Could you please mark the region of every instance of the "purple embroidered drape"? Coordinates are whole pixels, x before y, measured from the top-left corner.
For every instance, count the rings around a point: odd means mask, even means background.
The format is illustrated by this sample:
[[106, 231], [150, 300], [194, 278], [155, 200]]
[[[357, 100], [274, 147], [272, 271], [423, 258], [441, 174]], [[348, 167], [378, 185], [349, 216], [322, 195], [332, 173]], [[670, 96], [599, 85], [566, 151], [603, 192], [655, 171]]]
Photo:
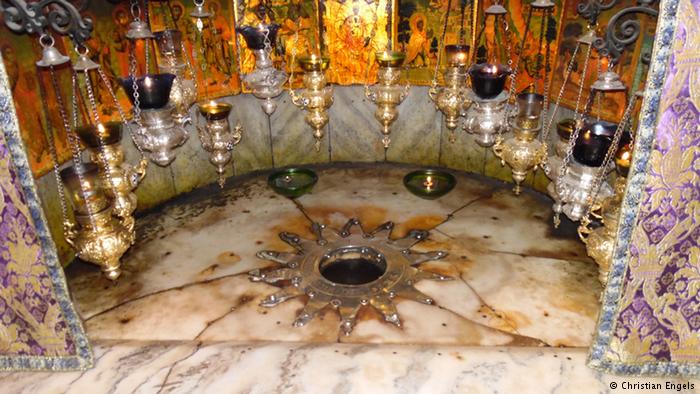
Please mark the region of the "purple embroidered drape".
[[[666, 76], [660, 96], [653, 89], [663, 81], [663, 74], [655, 75], [652, 68], [648, 82], [652, 87], [645, 97], [646, 112], [642, 113], [641, 141], [636, 145], [635, 160], [620, 225], [628, 227], [620, 230], [610, 287], [606, 290], [598, 341], [594, 346], [591, 358], [592, 364], [620, 373], [700, 374], [700, 167], [700, 0], [681, 0], [661, 3], [662, 12], [654, 59], [657, 68], [666, 67]], [[652, 111], [656, 111], [656, 127], [654, 131]]]

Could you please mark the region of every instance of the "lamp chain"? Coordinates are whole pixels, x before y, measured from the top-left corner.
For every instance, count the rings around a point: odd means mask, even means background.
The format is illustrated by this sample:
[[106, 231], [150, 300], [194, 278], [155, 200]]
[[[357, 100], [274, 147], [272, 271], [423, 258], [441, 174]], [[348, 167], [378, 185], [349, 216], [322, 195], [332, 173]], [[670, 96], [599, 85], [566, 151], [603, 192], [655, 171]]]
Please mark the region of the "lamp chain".
[[[38, 79], [39, 83], [40, 93], [43, 98], [42, 104], [46, 126], [44, 130], [46, 135], [49, 151], [51, 156], [54, 176], [56, 181], [60, 207], [61, 211], [61, 216], [64, 224], [68, 222], [68, 211], [65, 191], [62, 180], [60, 176], [59, 159], [56, 148], [52, 124], [51, 126], [50, 112], [48, 106], [48, 96], [43, 80], [40, 76]], [[54, 66], [50, 64], [49, 69], [52, 82], [56, 79]], [[60, 91], [55, 90], [55, 94], [56, 96], [60, 95]], [[54, 88], [58, 86], [58, 83], [54, 84]]]
[[438, 47], [438, 52], [436, 62], [434, 69], [434, 76], [432, 81], [431, 86], [434, 90], [438, 85], [438, 80], [439, 64], [440, 66], [442, 52], [444, 48], [447, 29], [449, 21], [449, 17], [451, 6], [451, 0], [447, 0], [447, 10], [445, 16], [441, 38]]
[[524, 32], [516, 54], [516, 57], [510, 78], [511, 81], [509, 89], [509, 101], [512, 103], [515, 98], [516, 85], [517, 75], [519, 69], [519, 65], [527, 36], [529, 32], [529, 27], [532, 19], [533, 9], [531, 5], [528, 10]]
[[102, 124], [99, 115], [98, 107], [88, 69], [83, 72], [84, 75], [85, 85], [90, 103], [90, 109], [93, 115], [95, 121], [94, 125], [98, 143], [98, 150], [97, 155], [103, 167], [103, 171], [114, 196], [119, 195], [113, 178], [109, 169], [109, 164], [105, 152], [104, 138], [99, 128]]
[[[78, 138], [75, 134], [74, 130], [78, 128], [78, 112], [79, 112], [77, 99], [80, 95], [80, 91], [78, 85], [77, 74], [73, 68], [71, 76], [72, 90], [73, 94], [72, 99], [72, 128], [68, 123], [67, 115], [64, 120], [64, 121], [69, 142], [73, 151], [74, 163], [76, 170], [76, 174], [79, 180], [81, 193], [83, 200], [88, 201], [87, 196], [83, 187], [85, 184], [84, 178], [82, 173], [83, 163], [81, 157], [80, 148]], [[91, 226], [95, 229], [94, 213], [90, 204], [85, 204]], [[57, 95], [58, 98], [59, 108], [63, 106], [61, 96]]]
[[367, 62], [365, 76], [365, 82], [364, 89], [366, 97], [371, 95], [369, 84], [370, 86], [369, 75], [372, 63], [372, 54], [371, 45], [375, 39], [378, 25], [378, 20], [379, 0], [375, 0], [375, 7], [373, 19], [373, 26], [370, 35], [368, 39], [367, 44], [371, 49], [367, 52]]

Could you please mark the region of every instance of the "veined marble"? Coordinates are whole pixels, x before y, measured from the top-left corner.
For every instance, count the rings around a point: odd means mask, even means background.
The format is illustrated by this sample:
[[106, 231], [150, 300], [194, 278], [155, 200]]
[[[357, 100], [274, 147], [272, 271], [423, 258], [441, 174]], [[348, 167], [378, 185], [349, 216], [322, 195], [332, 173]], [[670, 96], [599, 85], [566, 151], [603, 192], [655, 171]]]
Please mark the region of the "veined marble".
[[[90, 337], [97, 340], [276, 342], [449, 345], [456, 346], [557, 346], [584, 347], [590, 344], [598, 308], [599, 287], [596, 267], [572, 232], [553, 232], [549, 223], [549, 201], [541, 195], [525, 193], [515, 198], [506, 185], [476, 176], [457, 174], [458, 184], [451, 193], [437, 200], [424, 200], [414, 196], [403, 187], [402, 178], [412, 168], [382, 165], [319, 169], [319, 181], [312, 193], [293, 201], [273, 194], [267, 187], [264, 176], [248, 178], [224, 191], [204, 188], [139, 220], [139, 241], [123, 259], [124, 275], [116, 284], [108, 283], [93, 266], [78, 264], [68, 270], [69, 283]], [[352, 217], [359, 218], [367, 231], [390, 219], [397, 224], [391, 236], [398, 237], [415, 228], [432, 230], [429, 239], [415, 246], [415, 250], [444, 250], [450, 253], [444, 260], [421, 264], [423, 269], [454, 277], [446, 282], [421, 281], [415, 286], [436, 301], [436, 307], [398, 298], [395, 302], [403, 324], [401, 328], [384, 323], [380, 315], [368, 307], [360, 311], [357, 324], [350, 336], [341, 335], [338, 314], [329, 307], [304, 328], [292, 328], [292, 322], [305, 303], [304, 296], [268, 309], [258, 303], [279, 288], [267, 284], [249, 282], [246, 272], [273, 264], [256, 258], [255, 253], [261, 249], [292, 250], [278, 238], [279, 231], [290, 231], [311, 239], [311, 219], [338, 228]]]
[[[680, 379], [624, 377], [606, 375], [585, 367], [586, 350], [582, 349], [544, 348], [517, 348], [369, 345], [276, 343], [204, 343], [199, 341], [169, 342], [99, 341], [95, 347], [96, 368], [83, 372], [59, 373], [0, 373], [3, 393], [51, 394], [56, 393], [269, 393], [281, 394], [292, 393], [401, 393], [474, 393], [574, 393], [578, 394], [638, 392], [651, 393], [700, 393], [700, 382]], [[643, 390], [623, 389], [623, 384], [629, 387], [634, 384], [659, 384], [662, 390]], [[693, 389], [682, 390], [666, 389], [667, 384], [693, 385]]]

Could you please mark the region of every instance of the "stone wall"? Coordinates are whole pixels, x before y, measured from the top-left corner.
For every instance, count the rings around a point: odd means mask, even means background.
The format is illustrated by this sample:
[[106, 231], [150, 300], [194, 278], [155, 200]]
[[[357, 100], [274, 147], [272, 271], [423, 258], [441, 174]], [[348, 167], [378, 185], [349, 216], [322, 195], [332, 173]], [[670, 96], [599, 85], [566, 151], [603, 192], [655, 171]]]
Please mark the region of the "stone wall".
[[[428, 87], [412, 87], [409, 95], [399, 108], [401, 114], [392, 128], [391, 145], [385, 153], [382, 145], [379, 124], [373, 117], [375, 106], [364, 97], [362, 86], [335, 86], [334, 105], [329, 110], [330, 119], [320, 151], [315, 151], [313, 133], [304, 121], [303, 112], [292, 105], [286, 92], [280, 97], [277, 111], [269, 119], [261, 110], [257, 99], [248, 94], [229, 97], [223, 99], [233, 105], [232, 123], [240, 122], [244, 129], [243, 139], [234, 150], [233, 159], [226, 172], [227, 177], [244, 175], [253, 171], [303, 164], [338, 162], [397, 162], [428, 166], [437, 166], [481, 174], [505, 181], [511, 182], [510, 168], [502, 165], [490, 149], [478, 146], [473, 136], [458, 128], [456, 143], [449, 143], [441, 112], [436, 110], [427, 93]], [[208, 153], [202, 149], [195, 128], [189, 125], [190, 138], [178, 151], [177, 157], [168, 168], [150, 164], [145, 178], [136, 191], [139, 201], [138, 212], [149, 210], [174, 197], [217, 181], [217, 174], [208, 160]], [[51, 172], [37, 179], [38, 190], [61, 260], [65, 263], [73, 259], [72, 251], [63, 238], [55, 178]], [[526, 179], [525, 185], [543, 192], [549, 182], [541, 170]], [[131, 163], [137, 163], [138, 152], [127, 135], [123, 142], [126, 160]], [[557, 118], [571, 117], [572, 111], [561, 108]], [[553, 131], [550, 140], [557, 135]]]

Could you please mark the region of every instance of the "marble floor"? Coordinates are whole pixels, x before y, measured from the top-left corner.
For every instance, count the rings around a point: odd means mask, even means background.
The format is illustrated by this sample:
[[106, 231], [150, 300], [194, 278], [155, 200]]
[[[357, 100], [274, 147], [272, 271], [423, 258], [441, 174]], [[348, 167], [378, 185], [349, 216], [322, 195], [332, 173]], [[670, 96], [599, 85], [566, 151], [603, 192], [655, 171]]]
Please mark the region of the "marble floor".
[[[95, 347], [96, 368], [82, 372], [60, 373], [0, 373], [3, 393], [49, 394], [68, 393], [256, 393], [290, 394], [295, 393], [397, 393], [468, 393], [472, 394], [503, 393], [535, 394], [546, 393], [570, 394], [617, 393], [700, 393], [700, 382], [681, 379], [609, 376], [585, 367], [586, 350], [578, 348], [494, 348], [484, 347], [368, 345], [275, 343], [238, 344], [226, 342], [206, 343], [191, 341], [164, 342], [98, 341]], [[654, 384], [661, 389], [631, 390], [633, 384]]]
[[[416, 198], [403, 187], [402, 178], [412, 168], [382, 165], [318, 169], [319, 180], [312, 193], [293, 201], [277, 195], [266, 186], [266, 176], [245, 178], [221, 191], [214, 187], [202, 189], [173, 201], [138, 220], [138, 241], [123, 259], [123, 276], [114, 284], [103, 278], [96, 267], [78, 262], [68, 267], [67, 274], [70, 288], [91, 339], [98, 342], [177, 341], [184, 343], [269, 343], [292, 342], [321, 345], [330, 343], [441, 346], [586, 347], [591, 343], [598, 310], [598, 296], [602, 288], [596, 279], [598, 271], [571, 227], [552, 229], [550, 201], [545, 196], [527, 191], [517, 198], [506, 184], [467, 174], [457, 174], [457, 185], [451, 193], [435, 201]], [[430, 229], [430, 237], [413, 248], [417, 251], [444, 250], [450, 254], [444, 259], [421, 264], [420, 269], [454, 277], [449, 281], [419, 281], [415, 287], [435, 300], [435, 306], [398, 298], [394, 301], [403, 323], [400, 328], [383, 322], [382, 317], [369, 306], [361, 310], [354, 330], [347, 336], [340, 333], [338, 312], [329, 307], [302, 329], [291, 325], [306, 300], [304, 295], [271, 308], [261, 307], [259, 301], [280, 289], [270, 284], [248, 281], [248, 271], [276, 265], [255, 256], [262, 249], [292, 251], [291, 247], [279, 239], [278, 232], [289, 231], [313, 240], [310, 226], [313, 220], [338, 229], [350, 218], [359, 218], [366, 230], [390, 220], [396, 223], [391, 237], [401, 237], [411, 229]]]

